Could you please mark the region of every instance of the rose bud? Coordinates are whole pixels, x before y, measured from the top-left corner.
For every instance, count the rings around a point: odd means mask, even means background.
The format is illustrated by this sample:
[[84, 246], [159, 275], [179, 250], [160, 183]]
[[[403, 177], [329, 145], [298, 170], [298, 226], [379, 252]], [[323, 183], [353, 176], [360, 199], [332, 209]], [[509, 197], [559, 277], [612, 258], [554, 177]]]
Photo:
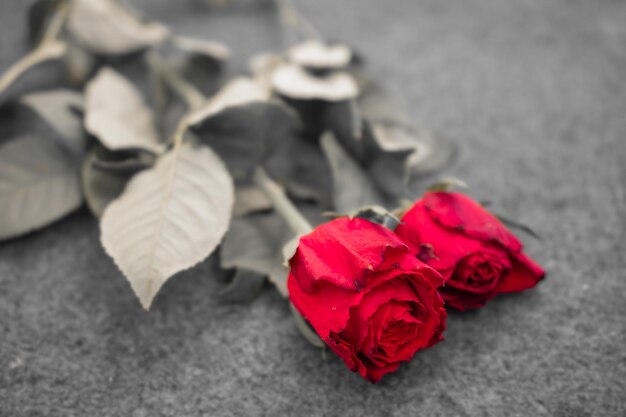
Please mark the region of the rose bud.
[[396, 370], [402, 361], [409, 361], [418, 350], [431, 346], [441, 340], [445, 326], [446, 312], [437, 290], [443, 281], [440, 274], [412, 255], [405, 244], [389, 229], [364, 219], [343, 217], [326, 223], [301, 238], [297, 250], [289, 262], [291, 268], [288, 280], [289, 295], [294, 306], [311, 325], [324, 342], [344, 361], [349, 368], [375, 384], [383, 375]]
[[446, 284], [439, 290], [447, 305], [459, 310], [463, 310], [480, 307], [497, 294], [521, 291], [535, 286], [545, 275], [543, 269], [522, 252], [523, 245], [498, 219], [469, 197], [457, 192], [427, 192], [422, 199], [416, 202], [404, 215], [395, 231], [400, 238], [411, 248], [416, 257], [433, 267], [443, 275]]

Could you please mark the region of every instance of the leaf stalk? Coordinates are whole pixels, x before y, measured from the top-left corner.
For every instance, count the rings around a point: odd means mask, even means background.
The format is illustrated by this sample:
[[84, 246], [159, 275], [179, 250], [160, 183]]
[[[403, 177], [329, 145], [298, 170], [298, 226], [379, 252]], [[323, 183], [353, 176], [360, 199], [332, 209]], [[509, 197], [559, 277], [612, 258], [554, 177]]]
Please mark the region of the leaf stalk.
[[294, 234], [298, 236], [310, 233], [314, 229], [311, 225], [295, 206], [288, 198], [283, 190], [275, 181], [270, 178], [265, 169], [261, 167], [257, 167], [253, 174], [253, 181], [266, 195], [273, 205], [276, 211], [281, 215], [292, 230]]
[[206, 102], [206, 98], [203, 93], [181, 76], [179, 72], [168, 63], [154, 50], [151, 50], [146, 53], [146, 60], [148, 64], [157, 75], [162, 77], [163, 80], [171, 89], [175, 93], [182, 99], [191, 111], [198, 109]]
[[298, 33], [298, 35], [305, 39], [320, 39], [321, 37], [319, 33], [313, 25], [296, 9], [291, 0], [274, 0], [275, 4], [280, 16], [284, 29], [291, 28], [295, 29]]

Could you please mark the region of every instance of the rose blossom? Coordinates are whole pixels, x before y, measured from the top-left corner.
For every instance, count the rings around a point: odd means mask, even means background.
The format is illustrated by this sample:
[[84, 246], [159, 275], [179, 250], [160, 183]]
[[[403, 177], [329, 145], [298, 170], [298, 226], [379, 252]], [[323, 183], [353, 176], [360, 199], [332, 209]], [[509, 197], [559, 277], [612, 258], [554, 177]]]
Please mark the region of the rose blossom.
[[402, 361], [409, 361], [418, 350], [431, 346], [442, 339], [446, 316], [442, 300], [436, 290], [443, 282], [441, 275], [412, 255], [405, 244], [389, 229], [364, 219], [339, 218], [318, 227], [311, 233], [302, 237], [295, 255], [291, 258], [288, 285], [291, 300], [294, 306], [311, 325], [326, 344], [343, 359], [347, 366], [372, 382], [378, 382], [384, 374], [397, 370]]
[[545, 275], [541, 267], [522, 252], [523, 247], [521, 243], [497, 218], [472, 199], [460, 193], [452, 192], [427, 192], [422, 199], [416, 202], [403, 216], [400, 224], [395, 230], [397, 234], [412, 250], [416, 257], [433, 267], [442, 274], [446, 282], [440, 291], [447, 305], [462, 310], [480, 307], [497, 294], [521, 291], [535, 286]]

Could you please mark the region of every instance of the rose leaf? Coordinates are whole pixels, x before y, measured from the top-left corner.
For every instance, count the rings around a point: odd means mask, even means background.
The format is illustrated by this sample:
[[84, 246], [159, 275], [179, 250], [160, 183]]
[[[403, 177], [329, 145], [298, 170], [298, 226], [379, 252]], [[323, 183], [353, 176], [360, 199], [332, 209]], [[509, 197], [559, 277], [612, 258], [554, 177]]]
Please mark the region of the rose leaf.
[[345, 151], [331, 132], [325, 132], [321, 139], [321, 146], [330, 165], [333, 179], [333, 195], [334, 209], [345, 213], [350, 212], [364, 206], [373, 205], [384, 205], [385, 199], [381, 192], [373, 183], [371, 179], [359, 164]]
[[361, 92], [357, 100], [357, 103], [361, 113], [362, 117], [374, 122], [393, 122], [399, 124], [409, 124], [409, 118], [404, 105], [398, 98], [391, 94], [387, 87], [366, 73], [361, 71], [354, 73], [354, 75], [359, 84]]
[[221, 266], [225, 269], [237, 268], [263, 275], [269, 278], [283, 296], [287, 296], [287, 290], [286, 285], [287, 271], [284, 265], [282, 247], [291, 239], [292, 234], [283, 220], [275, 212], [269, 213], [256, 213], [242, 217], [234, 218], [229, 229], [224, 238], [220, 252]]
[[284, 186], [288, 194], [293, 198], [303, 201], [315, 201], [324, 209], [330, 208], [331, 204], [332, 184], [331, 169], [326, 157], [319, 144], [312, 140], [297, 135], [287, 143], [277, 149], [274, 155], [264, 165], [273, 178]]
[[225, 61], [230, 57], [231, 53], [228, 47], [219, 42], [209, 40], [193, 38], [177, 35], [171, 37], [172, 45], [181, 50], [192, 55], [206, 57], [218, 61]]
[[392, 153], [402, 151], [407, 152], [408, 158], [406, 162], [407, 178], [413, 176], [423, 176], [431, 174], [439, 170], [448, 163], [454, 156], [455, 151], [451, 143], [434, 137], [431, 132], [425, 129], [417, 128], [407, 125], [376, 123], [372, 124], [373, 135], [376, 145], [384, 152]]
[[360, 81], [361, 93], [357, 101], [362, 117], [371, 124], [376, 147], [383, 152], [389, 152], [404, 150], [410, 153], [406, 166], [408, 176], [417, 175], [423, 176], [434, 173], [446, 165], [454, 156], [455, 150], [451, 143], [440, 138], [434, 137], [430, 131], [413, 125], [402, 102], [389, 91], [384, 85], [367, 74], [360, 72], [355, 75], [356, 79]]
[[138, 172], [152, 166], [155, 157], [148, 153], [131, 154], [118, 152], [113, 153], [97, 143], [91, 150], [83, 162], [81, 174], [83, 192], [88, 207], [95, 217], [100, 218], [108, 204], [120, 196], [129, 180]]
[[74, 0], [71, 4], [67, 24], [68, 31], [79, 43], [94, 53], [104, 55], [113, 55], [126, 54], [142, 50], [164, 41], [169, 35], [168, 29], [161, 24], [143, 21], [132, 11], [117, 1], [107, 0]]
[[103, 68], [87, 86], [85, 96], [85, 123], [87, 131], [97, 137], [104, 146], [111, 150], [143, 149], [157, 154], [163, 152], [165, 146], [161, 143], [152, 111], [147, 107], [137, 89], [123, 76], [110, 68]]
[[81, 94], [72, 90], [66, 89], [53, 90], [33, 93], [21, 96], [20, 103], [29, 108], [49, 125], [58, 133], [62, 146], [77, 156], [82, 156], [85, 151], [86, 136], [83, 127], [82, 119], [76, 112], [83, 110], [83, 98]]
[[0, 240], [20, 235], [39, 228], [59, 219], [78, 208], [82, 202], [79, 175], [79, 162], [55, 143], [46, 138], [34, 136], [22, 136], [4, 143], [0, 148]]
[[253, 79], [245, 77], [239, 77], [230, 81], [225, 85], [200, 108], [193, 113], [188, 120], [191, 126], [199, 124], [227, 109], [253, 103], [266, 102], [270, 99], [270, 91], [264, 86]]
[[197, 125], [193, 127], [194, 131], [203, 142], [213, 148], [224, 160], [233, 176], [238, 179], [247, 178], [256, 166], [263, 164], [265, 160], [271, 157], [278, 147], [283, 146], [295, 137], [295, 131], [298, 125], [298, 120], [291, 110], [280, 103], [269, 102], [267, 103], [254, 103], [235, 108], [227, 109]]
[[64, 60], [65, 67], [68, 79], [75, 86], [82, 86], [95, 70], [97, 64], [95, 56], [76, 42], [68, 42]]
[[101, 240], [104, 248], [127, 278], [144, 308], [148, 309], [160, 288], [171, 276], [200, 262], [213, 252], [226, 232], [230, 221], [234, 197], [232, 180], [218, 156], [207, 146], [186, 143], [160, 156], [154, 167], [141, 172], [133, 177], [120, 197], [109, 204], [104, 212], [101, 222]]
[[345, 72], [333, 72], [329, 74], [317, 76], [310, 73], [295, 64], [288, 63], [284, 63], [277, 66], [272, 75], [272, 85], [275, 91], [282, 95], [293, 99], [304, 100], [322, 100], [331, 102], [351, 99], [357, 97], [359, 90], [355, 81], [349, 73]]
[[468, 186], [465, 182], [459, 179], [455, 178], [447, 178], [436, 182], [430, 185], [426, 190], [433, 192], [447, 192], [451, 191], [456, 188], [466, 189]]
[[257, 187], [253, 185], [236, 186], [235, 192], [234, 215], [238, 217], [253, 213], [260, 211], [265, 211], [271, 209], [273, 206], [271, 202], [263, 192]]
[[243, 269], [237, 269], [228, 285], [218, 291], [216, 295], [222, 301], [232, 303], [244, 303], [252, 301], [259, 293], [266, 281], [266, 275]]
[[231, 84], [221, 91], [202, 109], [194, 114], [191, 119], [191, 129], [199, 137], [202, 142], [212, 147], [224, 160], [235, 179], [246, 179], [257, 166], [262, 164], [276, 152], [278, 148], [285, 146], [295, 138], [299, 123], [297, 115], [288, 107], [279, 101], [271, 100], [262, 87], [250, 81], [243, 81], [238, 84]]
[[347, 46], [338, 44], [334, 45], [328, 45], [317, 40], [308, 40], [295, 45], [287, 50], [287, 56], [288, 60], [303, 67], [308, 68], [321, 70], [328, 69], [338, 69], [347, 67], [350, 63], [352, 59], [352, 51]]

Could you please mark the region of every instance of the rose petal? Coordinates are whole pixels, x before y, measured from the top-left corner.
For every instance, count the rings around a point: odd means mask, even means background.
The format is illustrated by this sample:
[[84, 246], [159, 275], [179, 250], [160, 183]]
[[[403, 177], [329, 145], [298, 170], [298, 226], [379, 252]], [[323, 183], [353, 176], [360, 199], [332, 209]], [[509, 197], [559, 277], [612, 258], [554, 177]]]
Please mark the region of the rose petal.
[[296, 254], [289, 262], [294, 273], [293, 275], [304, 291], [312, 291], [317, 283], [325, 281], [342, 288], [359, 291], [363, 288], [365, 277], [373, 271], [390, 268], [396, 260], [408, 252], [406, 245], [392, 231], [364, 219], [339, 218], [331, 222], [321, 225], [308, 235], [302, 237]]
[[421, 199], [401, 218], [401, 224], [396, 228], [395, 232], [411, 249], [418, 257], [423, 248], [428, 248], [429, 257], [421, 259], [429, 265], [439, 271], [452, 270], [459, 261], [467, 256], [480, 250], [483, 245], [482, 241], [466, 236], [460, 232], [443, 226], [438, 222], [434, 221]]
[[[502, 276], [507, 274], [511, 267], [511, 263], [509, 255], [506, 251], [489, 243], [484, 243], [479, 251], [469, 255], [460, 261], [456, 266], [451, 279], [446, 282], [448, 288], [453, 288], [460, 291], [465, 291], [469, 293], [484, 294], [494, 292]], [[493, 268], [499, 270], [498, 276], [495, 276], [491, 282], [481, 286], [473, 286], [465, 282], [460, 274], [467, 274], [472, 272], [481, 262], [488, 262], [493, 264]]]
[[525, 254], [521, 253], [516, 253], [511, 256], [512, 264], [512, 268], [509, 274], [505, 275], [500, 281], [498, 286], [496, 288], [496, 293], [507, 293], [521, 291], [534, 287], [537, 283], [543, 279], [545, 275], [545, 271], [541, 267]]
[[484, 306], [487, 302], [495, 296], [496, 292], [494, 291], [484, 294], [472, 294], [465, 291], [459, 290], [449, 287], [445, 287], [440, 290], [440, 292], [445, 302], [446, 307], [451, 307], [457, 310], [462, 311], [478, 308]]
[[331, 333], [325, 342], [333, 352], [335, 352], [344, 362], [349, 369], [354, 372], [359, 372], [364, 378], [367, 373], [365, 366], [359, 357], [356, 355], [354, 347], [339, 335], [335, 333]]
[[289, 296], [294, 306], [311, 325], [323, 340], [327, 339], [331, 332], [339, 333], [344, 330], [348, 321], [350, 308], [358, 304], [361, 300], [363, 296], [363, 292], [358, 292], [352, 289], [344, 289], [327, 282], [320, 282], [312, 291], [304, 291], [295, 278], [292, 271], [289, 276], [288, 281]]
[[370, 360], [369, 364], [366, 360], [365, 363], [365, 368], [364, 372], [361, 372], [361, 375], [368, 380], [373, 383], [378, 383], [385, 374], [396, 371], [400, 365], [400, 362], [391, 363], [384, 366], [380, 366], [373, 364]]
[[[392, 302], [382, 307], [372, 316], [371, 323], [379, 323], [380, 330], [373, 336], [372, 340], [367, 340], [370, 344], [372, 351], [370, 358], [381, 365], [392, 362], [404, 361], [408, 361], [420, 347], [424, 347], [427, 341], [423, 337], [419, 337], [423, 332], [422, 326], [423, 322], [414, 316], [412, 312], [414, 308], [420, 309], [424, 317], [426, 317], [425, 307], [419, 303], [413, 302]], [[400, 324], [395, 325], [395, 331], [389, 329], [393, 322], [399, 322]], [[384, 361], [380, 364], [376, 359]]]
[[489, 240], [497, 242], [512, 252], [519, 252], [522, 248], [521, 242], [495, 217], [474, 200], [464, 194], [452, 192], [428, 192], [424, 196], [422, 201], [433, 220], [446, 227], [458, 230], [467, 236], [482, 240]]
[[[346, 329], [349, 339], [353, 340], [358, 350], [368, 350], [364, 345], [365, 339], [369, 335], [374, 337], [375, 333], [383, 330], [378, 328], [370, 329], [371, 326], [370, 319], [383, 306], [393, 301], [416, 301], [417, 295], [412, 287], [406, 278], [399, 278], [378, 286], [368, 292], [359, 305], [353, 308], [350, 321]], [[373, 320], [374, 324], [386, 324], [380, 322], [380, 320]]]

